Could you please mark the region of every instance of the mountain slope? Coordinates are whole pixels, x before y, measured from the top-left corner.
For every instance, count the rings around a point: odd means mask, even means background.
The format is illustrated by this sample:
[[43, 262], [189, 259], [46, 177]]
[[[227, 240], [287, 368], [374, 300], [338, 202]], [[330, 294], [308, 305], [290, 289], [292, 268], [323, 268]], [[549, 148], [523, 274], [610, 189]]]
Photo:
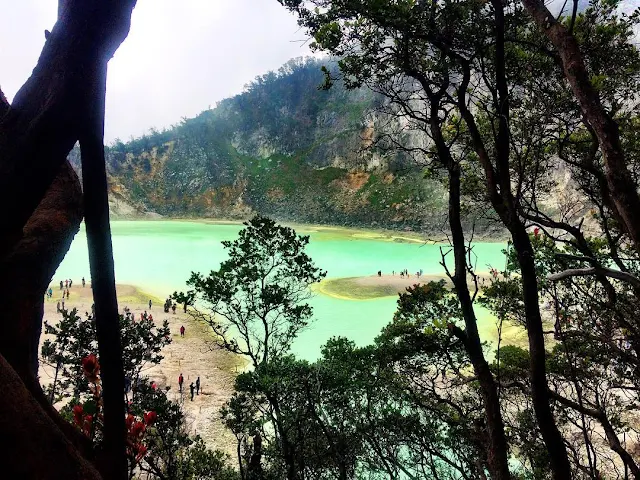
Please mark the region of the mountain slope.
[[280, 220], [400, 229], [439, 229], [446, 207], [445, 192], [437, 182], [424, 179], [420, 168], [398, 155], [392, 155], [369, 148], [375, 140], [382, 118], [375, 112], [383, 100], [367, 89], [347, 91], [338, 83], [329, 92], [317, 89], [323, 80], [319, 62], [312, 60], [292, 60], [278, 71], [257, 78], [242, 94], [222, 101], [216, 107], [163, 132], [156, 131], [127, 143], [117, 142], [106, 150], [112, 194], [132, 204], [137, 211], [150, 211], [167, 216], [241, 218], [256, 212], [271, 215]]

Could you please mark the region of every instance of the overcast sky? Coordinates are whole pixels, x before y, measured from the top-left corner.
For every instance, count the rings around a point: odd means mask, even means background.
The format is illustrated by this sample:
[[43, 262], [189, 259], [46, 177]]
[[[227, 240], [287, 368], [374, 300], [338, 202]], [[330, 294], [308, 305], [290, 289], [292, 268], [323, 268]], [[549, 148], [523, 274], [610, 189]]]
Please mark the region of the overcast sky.
[[[138, 0], [133, 16], [130, 34], [109, 64], [107, 94], [106, 137], [107, 143], [118, 137], [124, 140], [140, 135], [153, 127], [160, 129], [179, 122], [181, 118], [193, 116], [224, 98], [241, 92], [244, 86], [256, 76], [278, 68], [291, 58], [310, 54], [295, 20], [276, 0]], [[44, 43], [44, 29], [52, 29], [57, 13], [57, 0], [0, 0], [0, 85], [10, 101], [31, 73]]]

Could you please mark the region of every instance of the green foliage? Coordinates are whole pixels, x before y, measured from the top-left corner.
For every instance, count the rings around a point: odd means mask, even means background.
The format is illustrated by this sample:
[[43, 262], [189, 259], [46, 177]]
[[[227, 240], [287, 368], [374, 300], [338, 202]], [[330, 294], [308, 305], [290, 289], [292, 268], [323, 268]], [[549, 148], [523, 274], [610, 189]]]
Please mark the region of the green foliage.
[[[529, 329], [531, 352], [502, 346], [492, 370], [496, 382], [509, 381], [498, 388], [499, 401], [484, 388], [482, 398], [474, 397], [474, 377], [462, 381], [465, 404], [486, 408], [489, 437], [504, 426], [494, 418], [502, 415], [518, 478], [568, 477], [567, 468], [557, 466], [570, 463], [575, 475], [595, 478], [620, 475], [620, 461], [638, 477], [637, 463], [618, 441], [627, 430], [639, 434], [624, 409], [635, 410], [640, 329], [634, 319], [640, 297], [637, 280], [622, 273], [638, 274], [638, 254], [617, 210], [625, 194], [613, 190], [612, 172], [600, 153], [601, 143], [616, 142], [619, 132], [627, 166], [637, 186], [640, 170], [637, 155], [637, 112], [640, 51], [633, 39], [640, 20], [640, 14], [623, 15], [620, 1], [593, 1], [574, 18], [558, 16], [576, 38], [580, 53], [557, 52], [549, 38], [562, 33], [552, 29], [544, 33], [533, 23], [527, 2], [480, 2], [473, 0], [432, 3], [410, 0], [281, 0], [315, 41], [312, 47], [340, 58], [338, 69], [347, 88], [370, 86], [388, 97], [406, 123], [389, 143], [414, 154], [436, 178], [435, 160], [447, 172], [450, 197], [456, 201], [458, 172], [467, 205], [499, 221], [510, 230], [514, 241], [505, 270], [495, 274], [479, 300], [497, 316], [500, 325], [513, 323]], [[400, 307], [411, 321], [399, 313], [380, 338], [392, 358], [415, 348], [420, 353], [396, 367], [407, 390], [427, 384], [444, 365], [464, 379], [465, 351], [452, 362], [446, 354], [456, 347], [442, 325], [447, 325], [462, 339], [469, 333], [455, 327], [456, 312], [446, 312], [451, 324], [429, 306], [434, 299], [419, 302], [428, 292], [413, 292]], [[481, 429], [468, 424], [482, 419], [471, 414], [460, 431], [437, 415], [449, 428], [430, 433], [429, 438], [476, 440]], [[607, 140], [587, 112], [602, 107], [613, 124]], [[587, 69], [586, 78], [566, 79], [582, 59]], [[597, 102], [579, 96], [577, 85], [597, 90]], [[434, 145], [417, 142], [403, 131], [422, 132]], [[508, 455], [489, 443], [485, 452], [489, 457]], [[569, 183], [556, 176], [559, 169], [572, 174]], [[474, 360], [475, 374], [479, 376], [486, 367]], [[527, 238], [524, 230], [531, 225], [537, 230]], [[329, 86], [338, 75], [326, 72]], [[436, 399], [441, 390], [435, 387], [430, 392]], [[551, 472], [549, 458], [554, 459], [556, 472]], [[568, 455], [556, 447], [566, 443]], [[452, 201], [450, 212], [455, 215], [457, 205]], [[388, 430], [384, 439], [395, 438]], [[600, 429], [607, 430], [605, 443]]]
[[146, 438], [149, 449], [140, 466], [140, 470], [152, 478], [178, 480], [236, 480], [240, 478], [235, 470], [229, 466], [229, 458], [222, 451], [208, 449], [201, 437], [197, 436], [193, 438], [189, 436], [185, 423], [185, 416], [180, 406], [176, 403], [168, 400], [165, 392], [152, 388], [148, 382], [142, 382], [136, 388], [134, 400], [130, 406], [130, 413], [139, 416], [148, 411], [154, 411], [157, 415], [157, 419], [152, 428], [147, 429]]
[[[147, 379], [141, 376], [142, 369], [157, 364], [162, 360], [161, 349], [170, 343], [169, 328], [166, 319], [159, 328], [150, 319], [135, 321], [132, 315], [120, 316], [125, 376], [132, 380], [132, 390], [122, 399], [128, 402], [128, 413], [140, 419], [149, 412], [155, 412], [156, 419], [152, 426], [148, 426], [145, 433], [146, 454], [135, 467], [149, 479], [166, 480], [240, 480], [237, 472], [228, 465], [228, 456], [221, 452], [208, 449], [200, 437], [189, 437], [182, 408], [176, 403], [168, 400], [166, 392], [153, 387]], [[69, 421], [73, 422], [73, 409], [77, 404], [82, 406], [83, 415], [95, 415], [98, 411], [95, 398], [82, 371], [82, 360], [88, 355], [97, 353], [97, 341], [94, 321], [88, 313], [81, 319], [75, 309], [71, 311], [63, 310], [60, 321], [54, 326], [45, 322], [45, 332], [55, 337], [45, 341], [42, 348], [43, 359], [58, 366], [55, 383], [49, 388], [54, 402], [68, 400], [59, 413]], [[95, 443], [101, 443], [100, 431], [91, 431]], [[131, 479], [137, 470], [132, 467], [129, 474]]]
[[312, 309], [306, 301], [311, 294], [308, 286], [321, 280], [327, 273], [316, 267], [305, 251], [310, 237], [297, 235], [293, 229], [279, 225], [269, 218], [257, 216], [244, 224], [237, 240], [222, 242], [229, 255], [217, 271], [213, 271], [207, 276], [194, 272], [186, 283], [193, 289], [186, 293], [174, 293], [173, 298], [182, 303], [194, 297], [209, 311], [204, 316], [213, 329], [221, 346], [232, 352], [248, 356], [255, 367], [271, 358], [276, 358], [286, 354], [299, 331], [307, 325], [312, 316]]
[[399, 308], [394, 320], [370, 347], [358, 347], [346, 338], [333, 338], [323, 347], [321, 358], [311, 363], [290, 356], [280, 357], [261, 363], [255, 370], [239, 375], [236, 381], [236, 393], [223, 412], [224, 419], [236, 435], [245, 452], [242, 462], [246, 469], [253, 448], [250, 439], [258, 434], [268, 443], [261, 457], [265, 475], [277, 478], [290, 477], [290, 473], [310, 478], [397, 478], [405, 475], [409, 478], [428, 478], [435, 471], [444, 476], [477, 471], [478, 437], [477, 393], [473, 385], [451, 389], [438, 387], [468, 368], [463, 346], [448, 334], [447, 325], [460, 317], [457, 301], [441, 282], [410, 289], [398, 299]]
[[228, 456], [221, 452], [208, 449], [200, 437], [196, 437], [193, 444], [187, 451], [184, 460], [183, 469], [181, 479], [188, 480], [238, 480], [241, 478], [237, 472], [228, 465]]
[[[62, 399], [72, 397], [76, 398], [89, 394], [88, 383], [82, 371], [81, 360], [91, 354], [97, 354], [98, 350], [95, 322], [87, 312], [83, 318], [78, 313], [77, 309], [61, 311], [61, 320], [55, 325], [44, 322], [45, 332], [55, 338], [44, 340], [41, 350], [42, 359], [56, 369], [56, 382], [46, 388], [55, 404]], [[162, 348], [171, 342], [169, 325], [166, 319], [159, 328], [151, 319], [135, 321], [131, 315], [120, 315], [120, 327], [123, 349], [122, 357], [125, 375], [135, 384], [145, 366], [158, 364], [163, 358], [161, 352]]]

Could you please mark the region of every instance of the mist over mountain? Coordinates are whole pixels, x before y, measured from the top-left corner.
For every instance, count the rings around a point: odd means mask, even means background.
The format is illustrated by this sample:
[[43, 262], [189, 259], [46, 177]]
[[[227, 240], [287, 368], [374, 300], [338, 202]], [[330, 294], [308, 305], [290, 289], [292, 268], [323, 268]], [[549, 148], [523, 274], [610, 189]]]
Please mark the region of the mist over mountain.
[[254, 213], [267, 214], [284, 221], [435, 231], [442, 229], [446, 212], [446, 192], [437, 181], [425, 179], [422, 169], [415, 162], [396, 152], [383, 151], [375, 147], [375, 141], [386, 120], [380, 110], [384, 98], [367, 89], [347, 90], [339, 81], [328, 91], [319, 88], [323, 81], [321, 66], [328, 62], [311, 59], [293, 59], [276, 72], [267, 73], [251, 82], [242, 94], [221, 101], [215, 107], [162, 132], [152, 130], [147, 135], [125, 142], [117, 141], [106, 149], [113, 215], [123, 217], [153, 213], [170, 217], [187, 217], [244, 218]]

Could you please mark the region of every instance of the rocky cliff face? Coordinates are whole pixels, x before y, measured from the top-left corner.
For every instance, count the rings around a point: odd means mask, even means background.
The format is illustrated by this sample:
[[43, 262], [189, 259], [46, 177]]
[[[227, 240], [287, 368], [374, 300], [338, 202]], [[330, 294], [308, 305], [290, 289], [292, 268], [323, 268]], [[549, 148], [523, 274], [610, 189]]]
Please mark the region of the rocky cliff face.
[[424, 179], [420, 168], [400, 155], [386, 153], [374, 147], [383, 120], [377, 112], [382, 100], [369, 90], [346, 91], [339, 83], [328, 91], [318, 90], [322, 80], [320, 64], [314, 61], [294, 60], [278, 71], [258, 78], [240, 95], [220, 102], [216, 107], [163, 132], [156, 131], [127, 143], [117, 142], [107, 149], [113, 212], [117, 216], [131, 217], [150, 213], [172, 217], [207, 217], [244, 218], [256, 211], [287, 221], [401, 229], [440, 229], [446, 209], [446, 194], [437, 182]]

